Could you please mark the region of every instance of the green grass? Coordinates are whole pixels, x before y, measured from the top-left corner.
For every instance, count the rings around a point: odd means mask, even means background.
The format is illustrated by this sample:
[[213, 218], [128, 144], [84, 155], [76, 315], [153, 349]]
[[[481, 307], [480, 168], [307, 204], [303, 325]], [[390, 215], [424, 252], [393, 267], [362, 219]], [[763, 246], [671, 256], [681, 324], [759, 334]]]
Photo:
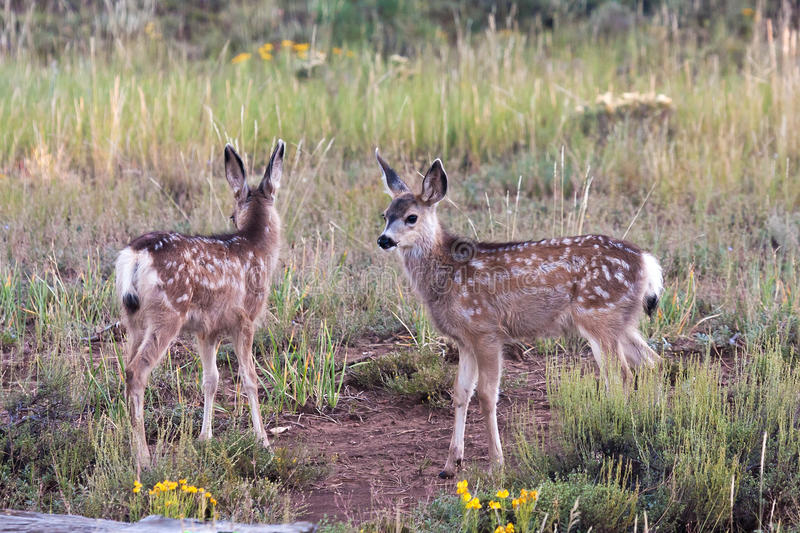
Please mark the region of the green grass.
[[[441, 155], [450, 177], [449, 199], [438, 211], [450, 228], [479, 239], [528, 239], [586, 231], [625, 237], [656, 254], [666, 270], [665, 291], [658, 314], [642, 328], [667, 361], [657, 372], [641, 375], [632, 394], [598, 389], [596, 378], [573, 368], [552, 366], [547, 377], [554, 420], [546, 435], [534, 435], [522, 423], [506, 477], [476, 477], [486, 497], [499, 486], [540, 489], [541, 498], [530, 528], [568, 529], [576, 500], [581, 529], [643, 528], [644, 512], [658, 530], [797, 528], [797, 416], [792, 406], [800, 390], [794, 364], [800, 345], [800, 295], [797, 260], [800, 249], [800, 124], [795, 87], [800, 79], [795, 55], [779, 46], [788, 28], [775, 20], [775, 41], [767, 41], [764, 22], [751, 37], [672, 28], [656, 16], [617, 38], [593, 37], [585, 24], [463, 32], [450, 42], [436, 34], [421, 38], [398, 60], [368, 38], [348, 45], [353, 54], [333, 54], [335, 30], [325, 26], [312, 46], [328, 56], [310, 72], [295, 52], [276, 50], [272, 61], [263, 61], [255, 51], [264, 41], [305, 36], [300, 27], [266, 35], [239, 33], [230, 44], [210, 40], [191, 51], [144, 32], [129, 34], [109, 47], [80, 42], [47, 60], [23, 48], [0, 56], [0, 378], [3, 408], [0, 429], [0, 506], [121, 518], [137, 516], [123, 386], [123, 346], [110, 331], [91, 344], [86, 339], [118, 319], [113, 292], [113, 258], [132, 236], [156, 228], [209, 234], [227, 229], [232, 200], [222, 175], [222, 146], [234, 142], [252, 174], [260, 175], [275, 137], [289, 142], [284, 182], [278, 198], [286, 240], [271, 299], [269, 316], [255, 343], [264, 413], [331, 412], [340, 406], [343, 381], [440, 406], [447, 402], [453, 367], [441, 359], [442, 343], [393, 258], [375, 247], [387, 201], [372, 154], [375, 147], [407, 178]], [[214, 443], [200, 445], [191, 439], [200, 430], [201, 369], [191, 343], [173, 348], [149, 381], [146, 425], [156, 446], [156, 467], [143, 483], [188, 476], [214, 490], [223, 516], [241, 520], [278, 520], [299, 514], [289, 497], [324, 475], [326, 459], [305, 448], [268, 455], [252, 445], [245, 404], [238, 394], [217, 399]], [[329, 524], [330, 530], [406, 528], [410, 530], [451, 531], [465, 518], [458, 499], [446, 496], [400, 517], [393, 510], [373, 524]], [[624, 113], [611, 118], [599, 111], [594, 98], [605, 92], [660, 92], [672, 98], [675, 110], [661, 118]], [[348, 366], [335, 357], [364, 336], [407, 335], [409, 345], [375, 361]], [[225, 344], [217, 355], [221, 373], [236, 380], [236, 361]], [[689, 346], [701, 359], [671, 358], [669, 348]], [[231, 65], [234, 53], [252, 51], [250, 60]], [[620, 513], [601, 511], [612, 501]], [[494, 525], [486, 513], [481, 530]]]

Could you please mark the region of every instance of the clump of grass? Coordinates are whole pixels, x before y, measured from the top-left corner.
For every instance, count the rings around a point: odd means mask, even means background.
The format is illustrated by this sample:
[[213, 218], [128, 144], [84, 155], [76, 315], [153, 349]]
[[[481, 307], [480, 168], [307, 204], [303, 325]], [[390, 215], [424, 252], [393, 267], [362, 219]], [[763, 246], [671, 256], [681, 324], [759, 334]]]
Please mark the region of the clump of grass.
[[295, 411], [307, 407], [313, 407], [319, 410], [336, 407], [343, 382], [346, 363], [338, 366], [335, 359], [336, 346], [327, 328], [324, 324], [312, 343], [303, 332], [298, 342], [294, 343], [290, 338], [287, 349], [281, 350], [274, 339], [269, 349], [259, 348], [265, 352], [266, 364], [258, 367], [260, 378], [266, 389], [271, 391], [269, 406], [277, 412], [285, 410]]
[[[675, 363], [677, 371], [660, 370], [639, 373], [635, 390], [626, 393], [618, 383], [607, 392], [597, 385], [594, 375], [582, 375], [578, 369], [553, 368], [549, 378], [549, 395], [557, 421], [548, 451], [540, 440], [528, 440], [526, 431], [519, 434], [515, 455], [519, 465], [511, 475], [515, 482], [553, 478], [570, 481], [574, 475], [585, 475], [590, 479], [603, 478], [603, 465], [616, 463], [624, 474], [616, 476], [620, 487], [628, 491], [638, 513], [647, 511], [652, 522], [658, 521], [660, 528], [680, 530], [691, 524], [704, 528], [757, 528], [762, 507], [774, 505], [773, 519], [789, 523], [796, 519], [786, 507], [800, 481], [797, 469], [785, 462], [800, 453], [796, 438], [800, 427], [794, 399], [800, 391], [799, 371], [784, 359], [776, 346], [756, 353], [753, 360], [739, 359], [733, 376], [723, 376], [720, 365], [712, 360]], [[768, 436], [762, 462], [762, 436]], [[752, 465], [764, 464], [764, 476]]]
[[415, 401], [427, 403], [437, 407], [444, 407], [450, 404], [450, 388], [454, 375], [454, 368], [445, 361], [443, 355], [431, 349], [418, 350], [412, 349], [387, 355], [368, 361], [351, 365], [348, 374], [349, 378], [355, 386], [368, 389], [382, 388], [400, 396], [409, 397]]

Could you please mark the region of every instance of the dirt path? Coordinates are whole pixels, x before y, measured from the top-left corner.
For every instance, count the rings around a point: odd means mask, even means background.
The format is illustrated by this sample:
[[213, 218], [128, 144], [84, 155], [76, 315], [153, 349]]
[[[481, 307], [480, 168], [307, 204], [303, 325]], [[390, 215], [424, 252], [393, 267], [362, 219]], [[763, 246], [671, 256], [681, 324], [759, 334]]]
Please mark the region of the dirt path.
[[[308, 510], [302, 518], [315, 521], [327, 516], [341, 520], [361, 520], [380, 515], [393, 515], [397, 508], [408, 509], [434, 498], [440, 490], [453, 491], [456, 480], [441, 480], [438, 476], [447, 454], [453, 424], [451, 408], [435, 408], [379, 390], [360, 391], [349, 387], [334, 415], [328, 417], [303, 415], [299, 421], [304, 427], [297, 426], [278, 439], [278, 445], [290, 445], [295, 442], [311, 446], [327, 457], [335, 458], [326, 477], [317, 481], [311, 489], [300, 495]], [[498, 407], [499, 426], [507, 449], [511, 439], [507, 432], [513, 406], [524, 406], [532, 399], [537, 424], [546, 426], [550, 418], [544, 379], [545, 358], [530, 358], [525, 361], [505, 361], [507, 391], [501, 391]], [[471, 464], [488, 465], [487, 442], [477, 401], [474, 397], [469, 410], [465, 443], [465, 460]]]

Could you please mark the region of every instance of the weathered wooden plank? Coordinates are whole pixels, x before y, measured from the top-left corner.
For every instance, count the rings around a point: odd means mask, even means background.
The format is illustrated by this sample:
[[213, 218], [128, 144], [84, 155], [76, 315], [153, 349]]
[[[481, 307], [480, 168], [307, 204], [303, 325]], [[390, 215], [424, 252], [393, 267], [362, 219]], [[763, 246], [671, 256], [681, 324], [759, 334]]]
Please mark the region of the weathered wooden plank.
[[230, 532], [243, 533], [313, 533], [317, 529], [315, 525], [307, 522], [277, 525], [242, 524], [225, 521], [203, 522], [195, 520], [181, 520], [165, 518], [157, 515], [149, 516], [136, 523], [127, 523], [101, 519], [95, 519], [72, 515], [47, 514], [14, 510], [2, 510], [0, 514], [0, 533], [12, 532], [27, 533], [65, 533], [78, 532], [101, 533], [114, 532], [137, 533], [155, 533], [159, 532], [176, 533], [226, 533]]

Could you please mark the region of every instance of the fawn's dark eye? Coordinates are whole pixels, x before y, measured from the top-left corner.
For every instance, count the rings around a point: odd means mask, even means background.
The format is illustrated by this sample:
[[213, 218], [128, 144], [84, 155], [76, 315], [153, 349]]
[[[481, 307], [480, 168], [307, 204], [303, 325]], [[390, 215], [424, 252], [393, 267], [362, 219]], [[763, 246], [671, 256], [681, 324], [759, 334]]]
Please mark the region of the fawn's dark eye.
[[406, 224], [412, 225], [412, 224], [416, 223], [418, 218], [417, 215], [411, 214], [413, 215], [409, 215], [405, 220]]

